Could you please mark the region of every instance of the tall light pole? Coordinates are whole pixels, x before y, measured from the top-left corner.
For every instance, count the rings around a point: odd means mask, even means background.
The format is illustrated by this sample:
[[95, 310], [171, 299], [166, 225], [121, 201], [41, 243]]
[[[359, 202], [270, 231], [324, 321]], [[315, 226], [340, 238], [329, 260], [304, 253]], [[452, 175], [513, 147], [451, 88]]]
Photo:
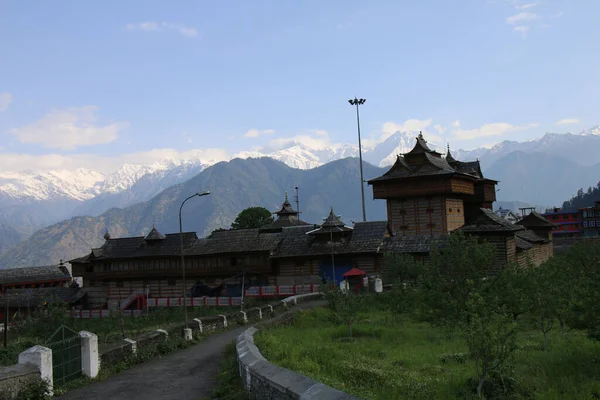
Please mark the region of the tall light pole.
[[[183, 284], [184, 310], [185, 326], [184, 334], [184, 338], [188, 339], [186, 335], [188, 331], [187, 301], [186, 277], [185, 270], [184, 252], [183, 241], [182, 218], [182, 209], [184, 204], [193, 197], [209, 195], [211, 193], [208, 191], [196, 193], [186, 198], [182, 203], [179, 210], [179, 217], [180, 239], [180, 245], [181, 261]], [[191, 334], [189, 338], [191, 340]]]
[[359, 105], [363, 105], [366, 101], [366, 99], [357, 99], [356, 97], [347, 101], [352, 105], [357, 107], [356, 108], [357, 123], [358, 135], [359, 152], [360, 172], [361, 193], [362, 203], [362, 208], [363, 222], [367, 221], [366, 220], [365, 200], [364, 195], [364, 181], [363, 174], [362, 151], [360, 130]]

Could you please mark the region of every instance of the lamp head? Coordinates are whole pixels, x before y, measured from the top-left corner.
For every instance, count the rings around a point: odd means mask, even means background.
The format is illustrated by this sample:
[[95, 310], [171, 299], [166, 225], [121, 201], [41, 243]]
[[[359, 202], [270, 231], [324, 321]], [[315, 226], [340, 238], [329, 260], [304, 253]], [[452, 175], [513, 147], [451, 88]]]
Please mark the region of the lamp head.
[[203, 196], [211, 194], [210, 193], [210, 191], [206, 191], [202, 192], [199, 192], [195, 195], [199, 196]]

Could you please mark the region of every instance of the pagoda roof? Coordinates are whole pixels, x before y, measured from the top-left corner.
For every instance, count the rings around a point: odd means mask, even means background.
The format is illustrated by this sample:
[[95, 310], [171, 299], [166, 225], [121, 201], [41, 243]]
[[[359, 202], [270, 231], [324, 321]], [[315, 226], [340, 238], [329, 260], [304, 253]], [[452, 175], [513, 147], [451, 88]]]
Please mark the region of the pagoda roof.
[[339, 216], [334, 213], [333, 207], [331, 207], [330, 213], [324, 220], [323, 224], [320, 225], [319, 228], [312, 230], [306, 233], [311, 235], [325, 233], [335, 233], [352, 231], [353, 228], [346, 226]]
[[298, 211], [294, 210], [291, 205], [288, 199], [288, 194], [286, 191], [285, 195], [285, 199], [283, 203], [280, 210], [273, 213], [273, 214], [282, 215], [297, 215]]
[[396, 161], [390, 169], [381, 176], [368, 181], [369, 185], [374, 182], [397, 179], [402, 179], [432, 176], [449, 176], [458, 175], [469, 179], [484, 180], [495, 182], [484, 177], [482, 173], [479, 161], [464, 162], [454, 159], [451, 154], [449, 149], [445, 158], [442, 158], [439, 153], [432, 150], [428, 147], [425, 141], [420, 134], [416, 139], [416, 145], [411, 151], [403, 155], [398, 155]]

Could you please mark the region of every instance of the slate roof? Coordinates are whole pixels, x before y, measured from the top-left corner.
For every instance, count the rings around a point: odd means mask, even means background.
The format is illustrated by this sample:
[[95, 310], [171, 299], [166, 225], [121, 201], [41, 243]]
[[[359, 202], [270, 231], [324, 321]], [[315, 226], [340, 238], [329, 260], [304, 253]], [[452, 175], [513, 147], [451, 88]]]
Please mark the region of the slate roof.
[[145, 238], [146, 241], [160, 240], [164, 240], [165, 238], [165, 236], [158, 231], [154, 226], [151, 231], [149, 233]]
[[521, 225], [525, 227], [544, 227], [551, 228], [559, 226], [548, 220], [536, 211], [533, 211], [528, 215], [519, 220], [516, 224]]
[[515, 243], [518, 250], [526, 250], [530, 249], [534, 247], [534, 244], [522, 239], [519, 237], [515, 237]]
[[[167, 256], [175, 256], [180, 255], [180, 233], [164, 234], [164, 239], [147, 241], [145, 237], [141, 236], [136, 237], [116, 238], [107, 240], [101, 248], [92, 249], [91, 253], [86, 256], [75, 259], [69, 261], [70, 263], [87, 262], [94, 260], [102, 260], [132, 258], [137, 258]], [[197, 240], [196, 232], [184, 232], [183, 235], [184, 248], [188, 247]]]
[[0, 269], [0, 284], [25, 284], [46, 281], [70, 280], [71, 277], [66, 268], [62, 269], [57, 264], [52, 266], [44, 266], [28, 267], [5, 269]]
[[[199, 239], [185, 250], [186, 255], [198, 255], [224, 253], [261, 252], [269, 252], [275, 249], [279, 241], [279, 233], [261, 233], [259, 228], [253, 229], [233, 229], [214, 232], [211, 238], [207, 238]], [[308, 228], [313, 228], [310, 224]]]
[[[25, 289], [8, 290], [8, 297], [9, 307], [13, 308], [18, 306], [23, 307], [34, 307], [40, 305], [45, 301], [61, 300], [66, 303], [72, 304], [83, 298], [86, 294], [83, 290], [78, 287], [51, 287], [47, 288]], [[0, 303], [2, 310], [6, 305], [7, 294], [3, 295], [0, 295]]]
[[476, 218], [471, 223], [460, 228], [457, 229], [464, 232], [515, 232], [526, 229], [522, 226], [514, 224], [498, 216], [492, 211], [486, 208], [480, 208], [480, 212]]
[[549, 243], [549, 241], [548, 240], [541, 237], [534, 233], [533, 231], [525, 229], [526, 230], [517, 231], [515, 235], [519, 238], [527, 241], [533, 243]]
[[[369, 221], [355, 223], [354, 229], [345, 237], [334, 239], [333, 244], [333, 254], [374, 253], [379, 252], [383, 245], [388, 225], [387, 221]], [[323, 241], [311, 234], [309, 234], [312, 230], [310, 226], [300, 226], [296, 227], [289, 227], [283, 228], [280, 238], [279, 244], [273, 253], [273, 257], [290, 257], [316, 255], [327, 255], [332, 253], [332, 244], [328, 241]]]

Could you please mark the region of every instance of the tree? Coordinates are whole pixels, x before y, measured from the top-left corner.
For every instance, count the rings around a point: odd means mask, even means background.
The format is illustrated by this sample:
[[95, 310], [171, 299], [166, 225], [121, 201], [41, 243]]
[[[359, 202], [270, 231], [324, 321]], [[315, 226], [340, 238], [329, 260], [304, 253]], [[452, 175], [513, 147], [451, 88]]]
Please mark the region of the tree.
[[333, 313], [338, 322], [345, 324], [348, 328], [349, 338], [353, 337], [352, 325], [356, 322], [364, 297], [364, 295], [352, 293], [352, 291], [343, 292], [339, 287], [329, 287], [329, 285], [323, 285], [321, 289], [328, 303], [329, 308]]
[[272, 215], [270, 211], [262, 207], [249, 207], [240, 212], [231, 226], [232, 229], [237, 229], [260, 228], [264, 227], [272, 223], [273, 219]]
[[497, 281], [493, 289], [494, 295], [499, 299], [500, 303], [512, 316], [515, 323], [519, 316], [527, 312], [527, 297], [529, 290], [529, 284], [527, 278], [528, 269], [532, 266], [521, 267], [517, 264], [510, 263], [506, 265], [497, 277]]
[[417, 293], [415, 284], [424, 265], [416, 261], [414, 257], [404, 254], [397, 254], [391, 253], [384, 256], [384, 262], [387, 267], [387, 273], [384, 279], [392, 285], [391, 297], [392, 297], [394, 311], [401, 313], [410, 308]]
[[465, 305], [465, 317], [463, 323], [465, 339], [471, 356], [475, 361], [478, 378], [477, 394], [481, 398], [483, 385], [492, 372], [498, 374], [504, 386], [504, 378], [505, 366], [511, 359], [516, 349], [516, 336], [515, 332], [516, 324], [510, 314], [503, 307], [499, 307], [497, 299], [490, 297], [485, 299], [478, 293], [472, 293]]
[[494, 247], [488, 243], [479, 243], [477, 238], [458, 232], [449, 236], [441, 249], [434, 245], [430, 253], [430, 262], [423, 265], [423, 272], [419, 278], [421, 299], [421, 318], [434, 324], [449, 326], [453, 331], [464, 315], [465, 305], [473, 291], [484, 294], [492, 284], [493, 280], [487, 279], [488, 269], [494, 260]]

